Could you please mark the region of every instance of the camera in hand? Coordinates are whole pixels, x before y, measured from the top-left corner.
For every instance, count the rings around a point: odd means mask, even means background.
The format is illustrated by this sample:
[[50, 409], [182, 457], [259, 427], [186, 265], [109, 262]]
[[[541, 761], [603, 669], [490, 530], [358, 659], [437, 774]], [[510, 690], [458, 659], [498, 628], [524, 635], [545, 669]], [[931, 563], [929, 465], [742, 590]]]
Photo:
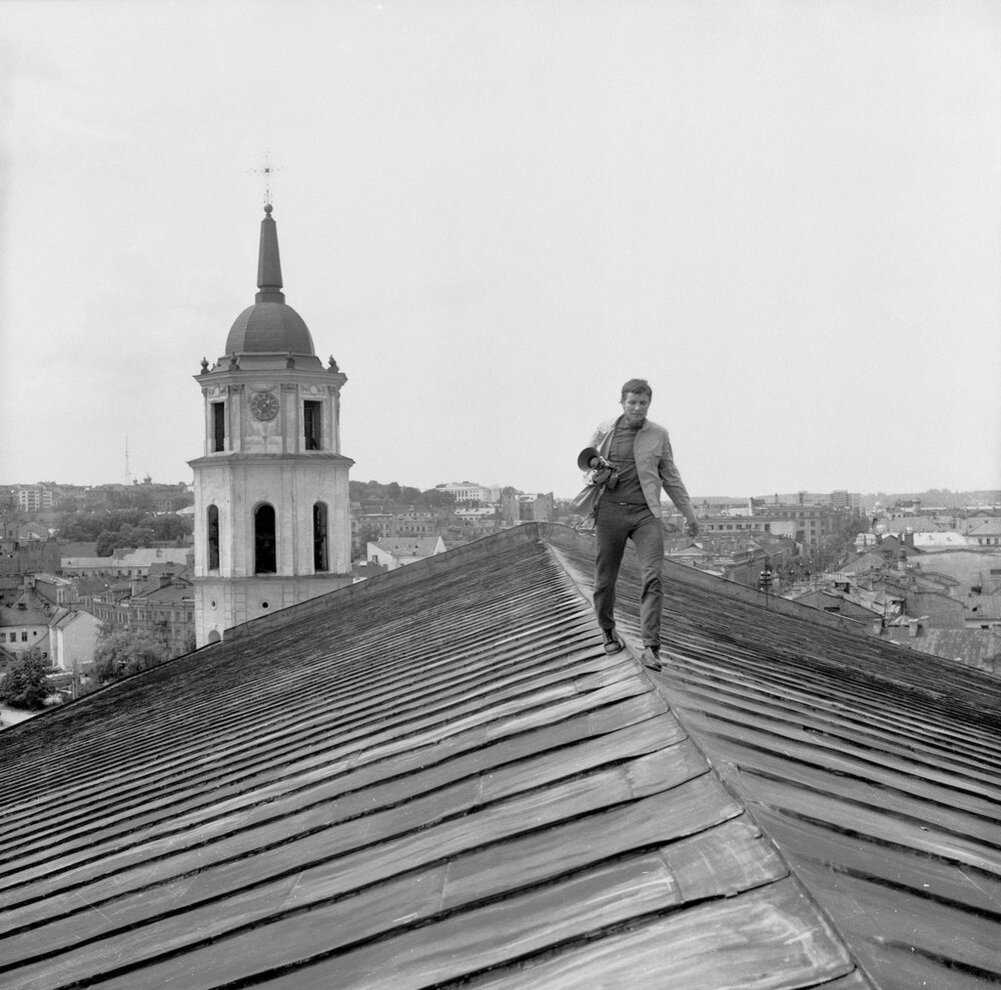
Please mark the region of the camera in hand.
[[619, 472], [609, 465], [596, 470], [594, 474], [594, 484], [599, 485], [603, 485], [608, 490], [615, 490], [619, 482]]

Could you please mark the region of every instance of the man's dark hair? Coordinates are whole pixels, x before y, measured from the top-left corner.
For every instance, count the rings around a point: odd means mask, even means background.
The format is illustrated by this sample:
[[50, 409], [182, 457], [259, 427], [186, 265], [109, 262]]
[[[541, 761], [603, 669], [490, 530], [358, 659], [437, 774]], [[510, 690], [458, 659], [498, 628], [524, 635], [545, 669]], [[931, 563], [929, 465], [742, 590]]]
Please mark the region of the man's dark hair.
[[629, 380], [623, 384], [621, 391], [621, 397], [624, 399], [627, 393], [645, 395], [652, 400], [652, 390], [648, 382], [644, 379], [635, 378]]

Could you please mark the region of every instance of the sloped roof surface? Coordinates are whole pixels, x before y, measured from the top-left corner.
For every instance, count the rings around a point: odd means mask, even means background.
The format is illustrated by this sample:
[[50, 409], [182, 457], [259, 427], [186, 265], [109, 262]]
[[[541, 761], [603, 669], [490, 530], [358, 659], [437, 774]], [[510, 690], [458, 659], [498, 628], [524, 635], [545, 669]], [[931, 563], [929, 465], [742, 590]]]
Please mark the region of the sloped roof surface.
[[[587, 603], [591, 543], [559, 528], [534, 523], [250, 623], [231, 638], [0, 734], [0, 983], [5, 987], [453, 987], [895, 987], [981, 987], [1001, 979], [1001, 852], [998, 841], [1001, 777], [997, 686], [985, 678], [847, 631], [840, 619], [778, 601], [763, 609], [754, 593], [675, 567], [665, 603], [665, 671], [651, 675], [628, 653], [604, 655]], [[621, 630], [636, 633], [636, 578], [628, 561], [622, 581]]]
[[0, 605], [0, 626], [7, 627], [21, 627], [35, 625], [46, 625], [53, 610], [45, 600], [32, 590], [26, 590], [21, 592], [7, 604]]
[[975, 537], [978, 536], [1001, 535], [1001, 518], [996, 518], [988, 520], [969, 530], [967, 535]]
[[440, 536], [432, 537], [388, 537], [368, 542], [383, 551], [399, 556], [413, 555], [418, 556], [429, 556], [434, 554], [443, 542]]
[[918, 635], [913, 637], [906, 626], [888, 626], [884, 632], [888, 638], [919, 652], [953, 660], [1001, 677], [1001, 637], [995, 631], [976, 629], [950, 629], [921, 627]]
[[971, 613], [970, 618], [989, 620], [1001, 619], [1001, 594], [996, 594], [977, 596], [966, 599], [966, 603]]

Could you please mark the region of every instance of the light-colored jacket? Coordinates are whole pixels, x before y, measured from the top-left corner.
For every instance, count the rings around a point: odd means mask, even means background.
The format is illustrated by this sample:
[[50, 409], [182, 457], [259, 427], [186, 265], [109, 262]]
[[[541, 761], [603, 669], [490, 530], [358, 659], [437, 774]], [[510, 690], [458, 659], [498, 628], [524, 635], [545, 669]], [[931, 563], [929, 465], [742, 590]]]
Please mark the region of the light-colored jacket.
[[[673, 454], [668, 432], [665, 428], [647, 419], [637, 432], [634, 442], [634, 456], [638, 476], [647, 504], [655, 517], [661, 518], [660, 491], [662, 486], [677, 508], [688, 521], [695, 521], [695, 516], [688, 493], [673, 460]], [[592, 436], [589, 446], [595, 447], [603, 457], [607, 457], [619, 416], [600, 424]]]

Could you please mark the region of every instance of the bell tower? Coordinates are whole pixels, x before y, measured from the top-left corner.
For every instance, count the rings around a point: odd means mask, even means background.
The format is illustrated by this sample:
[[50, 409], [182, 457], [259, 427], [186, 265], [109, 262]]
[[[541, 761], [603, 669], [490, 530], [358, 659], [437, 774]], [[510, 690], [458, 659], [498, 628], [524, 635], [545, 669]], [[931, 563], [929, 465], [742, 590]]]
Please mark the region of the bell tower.
[[256, 302], [238, 315], [226, 339], [225, 352], [211, 367], [205, 358], [197, 376], [204, 402], [204, 453], [189, 463], [194, 472], [195, 512], [195, 618], [197, 646], [220, 640], [228, 628], [351, 583], [348, 473], [353, 461], [340, 452], [340, 392], [347, 379], [331, 356], [326, 368], [316, 356], [310, 331], [298, 313], [285, 303], [275, 222], [268, 202], [261, 224]]

